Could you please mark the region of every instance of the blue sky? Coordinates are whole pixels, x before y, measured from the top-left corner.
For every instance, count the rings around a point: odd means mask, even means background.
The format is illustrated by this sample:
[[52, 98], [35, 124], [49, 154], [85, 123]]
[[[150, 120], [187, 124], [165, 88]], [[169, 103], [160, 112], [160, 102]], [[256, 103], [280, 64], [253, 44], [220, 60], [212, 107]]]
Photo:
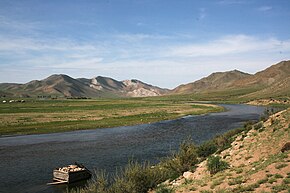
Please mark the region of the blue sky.
[[151, 0], [12, 0], [0, 0], [0, 82], [16, 82], [23, 83], [36, 79], [42, 79], [52, 74], [66, 74], [75, 78], [82, 77], [90, 78], [101, 75], [111, 77], [120, 80], [135, 78], [154, 85], [170, 88], [199, 79], [213, 72], [237, 69], [245, 72], [254, 73], [282, 60], [290, 60], [290, 0]]

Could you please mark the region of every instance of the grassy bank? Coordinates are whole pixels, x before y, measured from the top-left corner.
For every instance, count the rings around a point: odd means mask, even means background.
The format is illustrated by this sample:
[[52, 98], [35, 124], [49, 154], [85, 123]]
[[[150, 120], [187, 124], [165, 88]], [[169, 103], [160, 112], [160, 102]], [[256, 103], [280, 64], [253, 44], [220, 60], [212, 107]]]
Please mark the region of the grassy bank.
[[120, 99], [98, 100], [29, 100], [23, 103], [16, 102], [10, 103], [0, 104], [0, 120], [1, 124], [0, 129], [0, 135], [27, 134], [34, 134], [58, 132], [87, 129], [102, 128], [140, 124], [172, 119], [188, 115], [202, 114], [212, 112], [222, 111], [224, 108], [213, 105], [203, 104], [195, 104], [189, 100], [171, 100], [159, 98], [136, 98], [132, 99]]
[[261, 121], [256, 123], [250, 122], [246, 123], [243, 128], [228, 131], [227, 133], [217, 136], [211, 140], [197, 146], [190, 140], [183, 142], [180, 146], [179, 151], [175, 152], [170, 156], [162, 160], [158, 164], [153, 166], [148, 163], [141, 164], [136, 162], [131, 162], [122, 170], [116, 173], [111, 181], [105, 173], [101, 173], [97, 174], [87, 187], [70, 191], [72, 193], [169, 193], [194, 192], [215, 193], [263, 192], [289, 192], [290, 185], [289, 154], [289, 144], [285, 151], [281, 152], [282, 146], [289, 141], [289, 110], [273, 115], [267, 120]]
[[[184, 141], [180, 146], [178, 151], [174, 152], [169, 156], [161, 160], [158, 164], [153, 166], [148, 163], [143, 163], [143, 164], [132, 161], [122, 170], [116, 172], [110, 181], [107, 174], [103, 172], [97, 173], [87, 187], [71, 190], [70, 193], [146, 193], [150, 190], [157, 188], [156, 193], [173, 193], [173, 188], [167, 186], [169, 182], [176, 179], [186, 171], [194, 171], [199, 163], [212, 155], [213, 153], [222, 151], [229, 147], [239, 133], [248, 130], [250, 125], [245, 125], [245, 127], [229, 131], [222, 135], [217, 136], [211, 140], [204, 143], [199, 146], [196, 146], [193, 141], [189, 139]], [[228, 167], [223, 167], [214, 168], [214, 173]], [[215, 166], [218, 164], [214, 163], [212, 164]], [[167, 181], [161, 185], [160, 183]]]

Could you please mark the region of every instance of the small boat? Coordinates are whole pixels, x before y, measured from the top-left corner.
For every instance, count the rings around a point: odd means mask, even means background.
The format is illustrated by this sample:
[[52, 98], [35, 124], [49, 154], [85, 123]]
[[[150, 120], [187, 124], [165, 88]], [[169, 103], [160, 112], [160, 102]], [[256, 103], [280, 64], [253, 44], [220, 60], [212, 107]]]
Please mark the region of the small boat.
[[84, 180], [91, 178], [92, 174], [91, 173], [86, 167], [81, 164], [77, 163], [73, 164], [75, 165], [70, 165], [63, 167], [57, 168], [53, 170], [53, 181], [55, 182], [49, 183], [47, 184], [49, 185], [53, 185], [67, 183], [71, 183], [79, 181]]

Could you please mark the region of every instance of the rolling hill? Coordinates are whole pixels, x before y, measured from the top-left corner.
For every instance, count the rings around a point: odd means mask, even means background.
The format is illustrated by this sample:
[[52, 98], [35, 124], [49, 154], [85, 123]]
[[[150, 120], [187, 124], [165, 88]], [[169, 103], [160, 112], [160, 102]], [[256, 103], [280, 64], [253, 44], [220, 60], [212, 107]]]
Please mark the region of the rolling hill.
[[206, 77], [191, 83], [181, 85], [172, 90], [160, 88], [159, 87], [150, 85], [135, 79], [131, 80], [118, 81], [108, 77], [97, 76], [89, 79], [85, 78], [81, 78], [75, 79], [63, 74], [54, 75], [42, 80], [34, 80], [25, 84], [7, 83], [0, 84], [0, 96], [19, 97], [51, 96], [62, 97], [89, 97], [94, 98], [99, 97], [103, 98], [110, 97], [143, 97], [169, 95], [197, 95], [202, 96], [201, 99], [205, 99], [210, 96], [212, 100], [221, 100], [230, 97], [245, 99], [267, 98], [272, 97], [290, 96], [290, 61], [282, 61], [266, 69], [255, 74], [250, 74], [236, 70], [224, 72], [216, 72]]
[[179, 86], [172, 90], [170, 94], [200, 94], [205, 93], [208, 95], [212, 94], [225, 93], [239, 93], [239, 98], [260, 98], [267, 97], [286, 96], [290, 96], [290, 61], [282, 61], [268, 68], [253, 75], [238, 71], [237, 70], [225, 72], [220, 72], [214, 73], [208, 76], [197, 81]]
[[137, 80], [132, 80], [118, 81], [111, 78], [98, 76], [94, 78], [90, 79], [83, 78], [75, 79], [66, 75], [61, 74], [57, 75], [56, 74], [48, 77], [48, 78], [41, 80], [34, 80], [29, 82], [25, 84], [5, 83], [0, 84], [0, 93], [2, 96], [25, 97], [45, 96], [66, 97], [109, 97], [135, 97], [158, 96], [167, 93], [168, 89], [164, 89], [150, 85]]
[[212, 90], [216, 91], [219, 90], [225, 90], [223, 89], [228, 88], [236, 81], [245, 78], [251, 77], [252, 75], [238, 71], [239, 70], [232, 70], [234, 71], [222, 72], [217, 72], [213, 73], [207, 77], [201, 79], [192, 83], [184, 84], [186, 85], [181, 85], [171, 91], [174, 93], [182, 94], [195, 93], [207, 91]]

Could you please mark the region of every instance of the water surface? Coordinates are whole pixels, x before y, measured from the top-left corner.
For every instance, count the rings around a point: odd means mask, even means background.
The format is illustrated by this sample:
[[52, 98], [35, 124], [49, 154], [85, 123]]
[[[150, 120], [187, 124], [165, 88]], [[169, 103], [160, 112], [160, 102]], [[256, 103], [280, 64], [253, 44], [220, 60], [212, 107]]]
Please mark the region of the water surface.
[[158, 123], [121, 127], [91, 130], [77, 131], [60, 133], [6, 137], [0, 138], [0, 192], [16, 193], [21, 192], [41, 193], [52, 192], [56, 193], [64, 191], [67, 186], [46, 186], [46, 183], [51, 181], [53, 168], [73, 163], [77, 161], [83, 164], [92, 170], [97, 170], [104, 169], [109, 172], [114, 172], [116, 168], [124, 166], [132, 157], [141, 161], [148, 160], [155, 164], [161, 158], [169, 155], [171, 150], [176, 150], [181, 142], [189, 136], [198, 144], [226, 131], [242, 126], [243, 123], [249, 120], [257, 120], [264, 113], [264, 108], [260, 107], [245, 105], [221, 105], [229, 110], [225, 112], [196, 116], [189, 116], [175, 120], [158, 122]]

